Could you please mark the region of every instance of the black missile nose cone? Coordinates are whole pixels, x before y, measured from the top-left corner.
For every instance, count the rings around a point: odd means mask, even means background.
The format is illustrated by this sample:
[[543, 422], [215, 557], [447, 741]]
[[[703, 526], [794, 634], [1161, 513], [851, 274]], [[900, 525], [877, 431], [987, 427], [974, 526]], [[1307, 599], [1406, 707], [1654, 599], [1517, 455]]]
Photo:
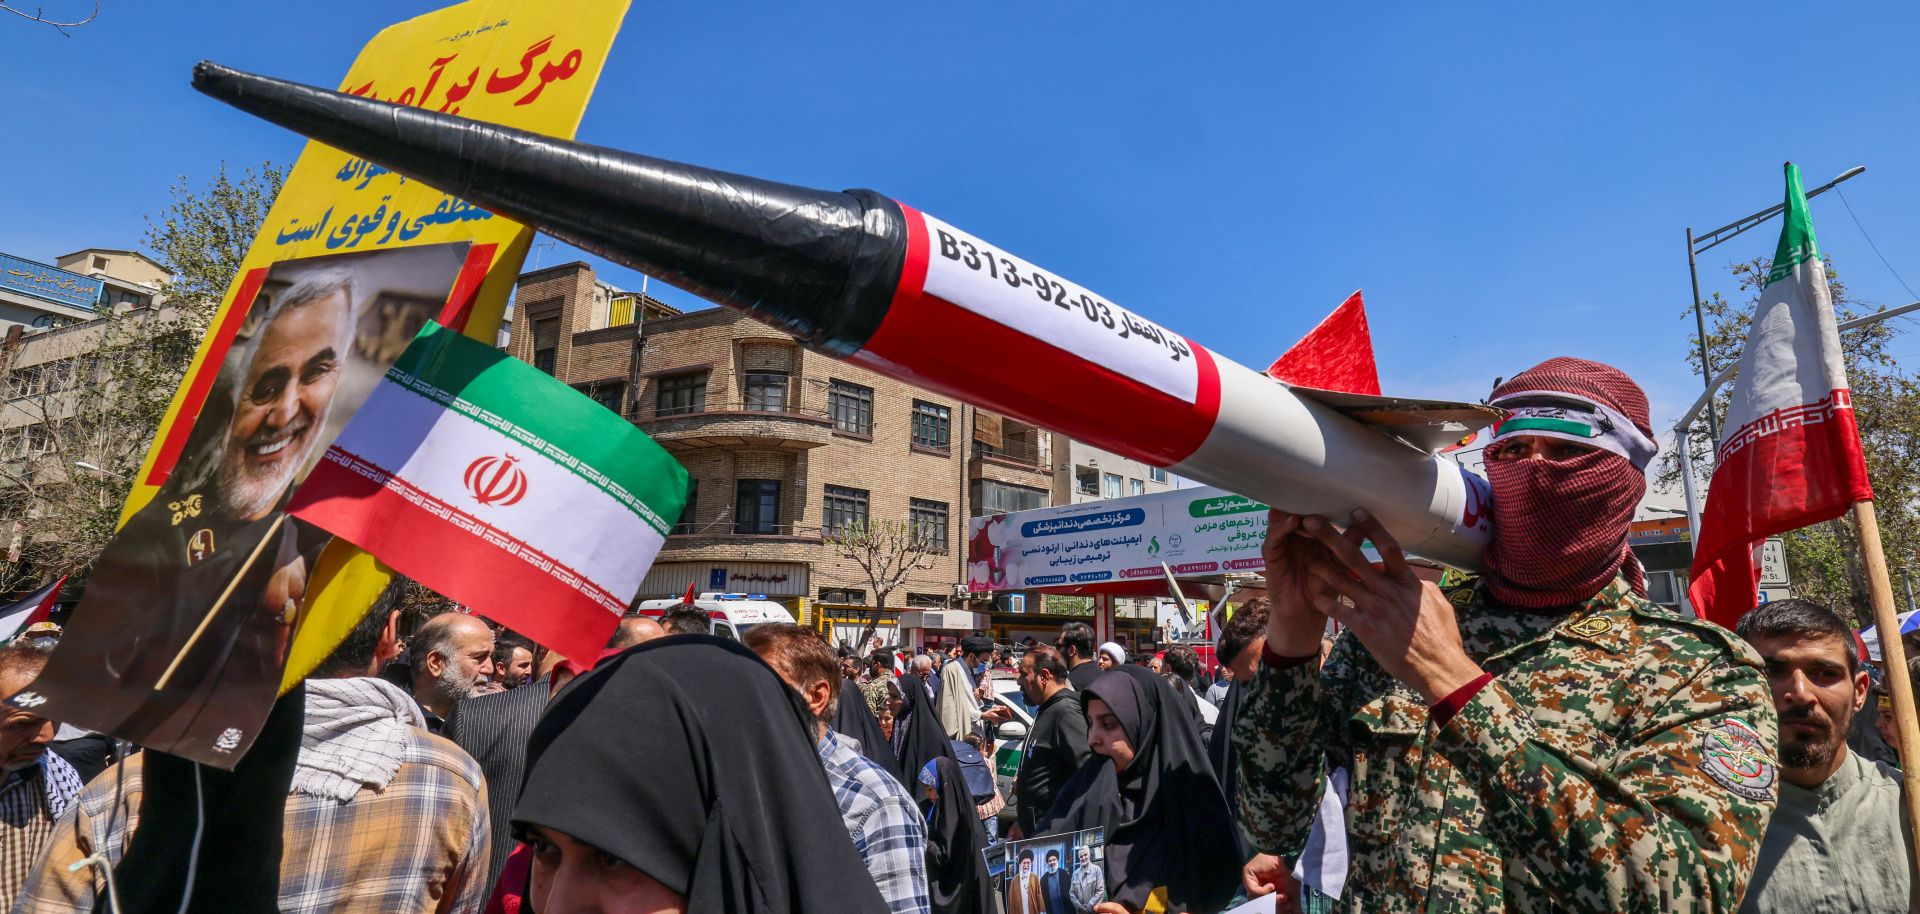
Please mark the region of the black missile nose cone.
[[218, 97], [218, 91], [217, 87], [220, 75], [234, 71], [207, 60], [203, 60], [194, 64], [192, 84], [197, 91]]
[[820, 351], [843, 356], [857, 351], [879, 326], [899, 280], [906, 244], [905, 219], [897, 204], [873, 191], [822, 191], [563, 140], [522, 130], [252, 74], [204, 61], [194, 66], [194, 89], [324, 144], [376, 164], [585, 249], [781, 327]]

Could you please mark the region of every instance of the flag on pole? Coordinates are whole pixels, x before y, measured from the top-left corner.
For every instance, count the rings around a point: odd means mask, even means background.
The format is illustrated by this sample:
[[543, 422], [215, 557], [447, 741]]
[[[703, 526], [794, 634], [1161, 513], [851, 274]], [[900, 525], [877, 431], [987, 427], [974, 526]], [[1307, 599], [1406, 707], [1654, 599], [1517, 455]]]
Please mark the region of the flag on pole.
[[59, 593], [68, 577], [62, 576], [50, 584], [34, 592], [21, 600], [0, 608], [0, 641], [10, 640], [33, 624], [47, 620], [58, 599]]
[[1757, 603], [1758, 551], [1766, 537], [1837, 517], [1858, 501], [1872, 498], [1844, 366], [1829, 290], [1797, 167], [1789, 163], [1783, 229], [1740, 359], [1694, 556], [1690, 597], [1698, 615], [1730, 628]]
[[570, 657], [588, 661], [600, 654], [687, 499], [688, 474], [668, 453], [629, 423], [565, 384], [494, 349], [429, 322], [384, 378], [297, 492], [288, 512], [352, 542], [403, 574]]

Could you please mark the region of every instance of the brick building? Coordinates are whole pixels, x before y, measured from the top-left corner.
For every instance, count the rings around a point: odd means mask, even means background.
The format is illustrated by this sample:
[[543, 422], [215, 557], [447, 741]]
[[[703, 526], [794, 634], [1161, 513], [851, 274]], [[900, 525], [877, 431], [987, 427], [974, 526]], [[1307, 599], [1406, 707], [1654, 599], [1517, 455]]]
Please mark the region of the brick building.
[[[692, 499], [640, 590], [640, 599], [677, 596], [688, 589], [756, 593], [787, 604], [803, 619], [847, 634], [877, 615], [882, 626], [912, 628], [894, 636], [911, 643], [949, 639], [987, 624], [955, 590], [964, 577], [964, 540], [970, 515], [1049, 505], [1054, 484], [1050, 433], [804, 349], [791, 336], [725, 308], [685, 312], [598, 282], [588, 264], [575, 262], [522, 275], [508, 337], [508, 352], [555, 375], [627, 417], [682, 462], [694, 480]], [[909, 524], [939, 545], [879, 609], [868, 574], [822, 534], [852, 522]]]

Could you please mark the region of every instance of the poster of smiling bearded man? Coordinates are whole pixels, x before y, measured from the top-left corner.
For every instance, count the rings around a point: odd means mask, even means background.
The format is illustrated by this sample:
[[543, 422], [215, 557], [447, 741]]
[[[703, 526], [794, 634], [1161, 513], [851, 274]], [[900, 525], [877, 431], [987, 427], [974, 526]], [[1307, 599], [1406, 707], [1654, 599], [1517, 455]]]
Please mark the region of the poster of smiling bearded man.
[[467, 242], [280, 261], [268, 270], [228, 350], [174, 472], [152, 500], [130, 518], [96, 563], [85, 595], [47, 669], [16, 701], [53, 702], [68, 723], [108, 732], [148, 747], [192, 758], [238, 757], [254, 736], [239, 725], [273, 702], [311, 569], [330, 535], [283, 514], [290, 495], [425, 322], [440, 312], [467, 256]]

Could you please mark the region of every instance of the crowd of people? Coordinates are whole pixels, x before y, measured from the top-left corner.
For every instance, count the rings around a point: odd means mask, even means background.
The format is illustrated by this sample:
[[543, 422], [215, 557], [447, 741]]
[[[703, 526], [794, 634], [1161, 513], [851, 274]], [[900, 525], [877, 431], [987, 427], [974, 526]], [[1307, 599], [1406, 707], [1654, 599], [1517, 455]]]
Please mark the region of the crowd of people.
[[[1491, 401], [1514, 415], [1567, 419], [1497, 432], [1486, 449], [1495, 531], [1482, 573], [1442, 587], [1408, 562], [1391, 534], [1364, 509], [1338, 519], [1271, 513], [1265, 546], [1266, 594], [1241, 602], [1216, 634], [1213, 672], [1188, 645], [1136, 659], [1080, 621], [1063, 624], [1056, 641], [1005, 648], [976, 633], [947, 651], [839, 650], [811, 627], [766, 623], [724, 640], [696, 605], [623, 618], [600, 656], [564, 658], [463, 612], [437, 614], [401, 640], [396, 582], [301, 687], [282, 698], [247, 758], [228, 776], [8, 708], [0, 731], [0, 888], [16, 913], [118, 911], [192, 895], [198, 910], [330, 912], [889, 912], [893, 914], [1212, 914], [1269, 894], [1280, 911], [1780, 912], [1920, 910], [1885, 683], [1900, 674], [1834, 609], [1799, 599], [1760, 604], [1731, 632], [1650, 602], [1626, 535], [1654, 450], [1645, 395], [1615, 368], [1555, 358], [1500, 385]], [[1010, 893], [996, 894], [986, 852], [1001, 843], [1098, 831], [1099, 845], [1015, 855]], [[0, 650], [0, 693], [25, 689], [59, 635], [40, 627]], [[1008, 665], [1028, 726], [1012, 729], [1014, 696], [992, 688], [996, 663]]]

